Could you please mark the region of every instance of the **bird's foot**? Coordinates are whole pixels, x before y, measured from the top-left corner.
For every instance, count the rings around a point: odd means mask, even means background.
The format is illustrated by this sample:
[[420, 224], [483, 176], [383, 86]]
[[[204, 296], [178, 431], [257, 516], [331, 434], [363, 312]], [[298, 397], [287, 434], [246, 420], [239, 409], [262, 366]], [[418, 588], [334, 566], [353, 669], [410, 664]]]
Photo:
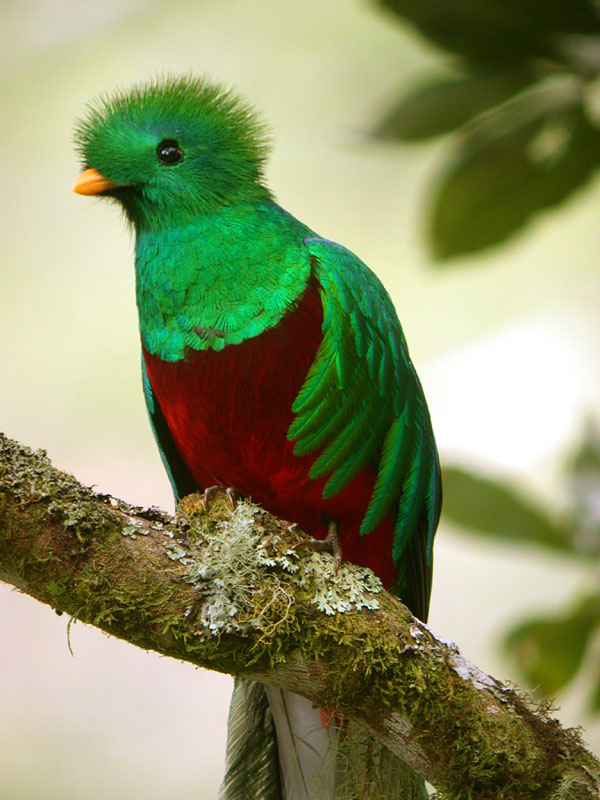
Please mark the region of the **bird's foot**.
[[195, 492], [187, 495], [181, 499], [178, 505], [177, 510], [187, 515], [198, 513], [207, 513], [211, 501], [217, 495], [221, 493], [225, 493], [227, 497], [232, 511], [236, 510], [237, 502], [239, 496], [238, 492], [231, 487], [225, 487], [219, 485], [208, 487], [203, 493]]
[[328, 552], [332, 554], [334, 559], [334, 572], [337, 575], [343, 559], [342, 548], [338, 531], [338, 525], [334, 520], [328, 523], [328, 532], [326, 538], [322, 540], [313, 538], [304, 539], [292, 546], [294, 550], [303, 547], [308, 547], [312, 550], [318, 552]]

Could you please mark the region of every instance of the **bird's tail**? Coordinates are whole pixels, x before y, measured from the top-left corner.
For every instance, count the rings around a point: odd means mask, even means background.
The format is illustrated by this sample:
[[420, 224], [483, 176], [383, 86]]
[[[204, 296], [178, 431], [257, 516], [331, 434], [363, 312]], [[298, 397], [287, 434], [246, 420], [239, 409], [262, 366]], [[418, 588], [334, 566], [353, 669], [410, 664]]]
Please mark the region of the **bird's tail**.
[[343, 781], [341, 766], [337, 758], [338, 744], [338, 729], [334, 720], [328, 718], [306, 698], [288, 691], [269, 686], [264, 686], [275, 726], [284, 800], [334, 800]]
[[276, 734], [273, 719], [263, 684], [236, 678], [229, 713], [226, 758], [226, 771], [219, 795], [219, 800], [283, 800]]
[[219, 800], [381, 800], [422, 800], [427, 797], [423, 782], [400, 760], [360, 729], [349, 726], [338, 727], [335, 718], [330, 718], [306, 699], [290, 692], [250, 681], [236, 679], [229, 716], [226, 769]]

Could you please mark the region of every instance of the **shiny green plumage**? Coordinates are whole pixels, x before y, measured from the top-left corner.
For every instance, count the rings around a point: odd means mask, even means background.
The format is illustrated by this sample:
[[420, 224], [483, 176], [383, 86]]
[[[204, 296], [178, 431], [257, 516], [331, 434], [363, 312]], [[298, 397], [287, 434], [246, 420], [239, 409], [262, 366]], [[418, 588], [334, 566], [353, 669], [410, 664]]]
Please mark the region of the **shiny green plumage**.
[[[215, 353], [242, 372], [246, 365], [232, 356], [254, 341], [268, 341], [269, 332], [286, 337], [286, 323], [311, 292], [319, 311], [312, 314], [314, 347], [296, 376], [293, 356], [279, 367], [296, 381], [284, 409], [275, 409], [285, 424], [269, 442], [280, 463], [281, 515], [305, 505], [320, 525], [345, 512], [357, 560], [373, 553], [371, 541], [388, 542], [377, 563], [393, 588], [419, 617], [426, 618], [431, 584], [432, 544], [440, 509], [441, 496], [438, 457], [426, 403], [393, 304], [379, 280], [358, 257], [340, 245], [321, 238], [275, 203], [263, 179], [267, 145], [264, 127], [251, 107], [228, 91], [205, 80], [185, 77], [152, 82], [100, 101], [78, 127], [76, 136], [84, 167], [94, 169], [115, 186], [104, 193], [121, 204], [136, 233], [136, 288], [142, 346], [155, 367], [207, 363]], [[227, 772], [222, 795], [227, 800], [280, 800], [282, 794], [274, 727], [262, 688], [238, 682], [231, 709]], [[170, 383], [159, 404], [145, 364], [144, 391], [152, 425], [177, 498], [196, 488], [205, 452], [184, 453], [183, 443], [194, 440], [188, 427], [176, 442], [178, 403], [190, 403], [197, 417], [207, 411], [184, 391], [192, 384], [189, 373], [176, 390]], [[161, 144], [173, 140], [186, 156], [171, 167], [156, 157]], [[290, 463], [303, 465], [297, 498], [285, 480]], [[363, 488], [356, 504], [343, 509], [341, 501], [358, 484]], [[214, 469], [207, 473], [226, 483], [227, 476]], [[301, 336], [294, 340], [296, 360], [302, 345]], [[217, 418], [224, 430], [231, 421]], [[200, 426], [192, 432], [202, 442]], [[210, 409], [207, 426], [216, 419]]]
[[[138, 233], [142, 229], [159, 230], [174, 227], [225, 207], [270, 198], [270, 193], [263, 183], [264, 166], [268, 151], [266, 129], [251, 106], [234, 93], [203, 79], [174, 76], [141, 84], [129, 90], [101, 98], [89, 108], [89, 113], [76, 127], [75, 140], [85, 166], [91, 166], [121, 186], [135, 187], [136, 191], [115, 194]], [[166, 168], [156, 160], [156, 148], [161, 140], [176, 138], [186, 149], [186, 161], [175, 169]]]
[[219, 213], [202, 215], [190, 223], [166, 226], [157, 231], [141, 230], [136, 239], [136, 288], [142, 343], [148, 351], [168, 361], [179, 361], [187, 350], [220, 350], [240, 343], [279, 323], [305, 289], [311, 273], [310, 259], [302, 240], [312, 232], [273, 202], [259, 202], [224, 208]]
[[377, 466], [377, 478], [372, 497], [361, 525], [360, 534], [367, 534], [379, 524], [400, 496], [395, 527], [393, 558], [399, 561], [415, 528], [416, 517], [423, 506], [427, 509], [427, 559], [431, 561], [431, 549], [439, 512], [439, 467], [433, 435], [420, 384], [409, 357], [407, 346], [392, 303], [384, 287], [364, 263], [344, 247], [317, 237], [308, 237], [305, 243], [311, 255], [316, 276], [322, 287], [324, 314], [322, 344], [293, 407], [296, 417], [288, 433], [295, 442], [294, 452], [300, 455], [321, 451], [310, 472], [312, 478], [329, 476], [323, 494], [328, 498], [338, 493], [369, 463]]

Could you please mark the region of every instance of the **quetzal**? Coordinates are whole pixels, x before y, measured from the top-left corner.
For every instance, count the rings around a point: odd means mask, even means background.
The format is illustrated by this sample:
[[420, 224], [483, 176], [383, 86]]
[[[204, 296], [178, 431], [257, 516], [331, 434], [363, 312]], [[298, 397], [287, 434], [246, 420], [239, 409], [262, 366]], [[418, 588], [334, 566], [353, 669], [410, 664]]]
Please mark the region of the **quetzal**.
[[[77, 127], [76, 140], [85, 166], [73, 189], [79, 194], [107, 196], [119, 202], [135, 231], [136, 292], [141, 336], [143, 383], [149, 416], [176, 498], [214, 486], [231, 487], [317, 539], [340, 542], [344, 559], [372, 569], [423, 621], [427, 615], [431, 582], [432, 544], [441, 506], [439, 462], [427, 406], [392, 302], [376, 275], [349, 249], [321, 237], [278, 205], [264, 182], [264, 168], [268, 147], [265, 129], [252, 108], [229, 91], [204, 79], [169, 77], [99, 101]], [[302, 697], [237, 680], [231, 707], [226, 775], [221, 796], [229, 800], [309, 799], [333, 796], [336, 776], [323, 779], [321, 762], [330, 743], [318, 710]]]

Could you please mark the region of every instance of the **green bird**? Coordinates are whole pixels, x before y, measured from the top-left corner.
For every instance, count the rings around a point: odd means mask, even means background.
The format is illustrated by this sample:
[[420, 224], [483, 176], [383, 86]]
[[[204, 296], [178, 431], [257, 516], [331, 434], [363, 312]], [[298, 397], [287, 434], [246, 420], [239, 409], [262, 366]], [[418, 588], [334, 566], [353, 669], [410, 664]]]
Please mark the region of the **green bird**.
[[[390, 297], [374, 273], [351, 251], [315, 233], [276, 203], [263, 178], [268, 146], [265, 129], [252, 107], [227, 90], [204, 79], [169, 77], [99, 101], [77, 128], [76, 137], [84, 168], [73, 189], [80, 194], [106, 196], [120, 203], [135, 232], [136, 291], [142, 350], [143, 385], [150, 421], [177, 500], [192, 492], [221, 486], [251, 497], [274, 515], [293, 522], [335, 555], [369, 568], [423, 620], [427, 617], [431, 583], [432, 547], [441, 505], [439, 461], [426, 402]], [[231, 709], [223, 800], [313, 800], [332, 796], [340, 780], [338, 768], [323, 781], [322, 763], [332, 739], [332, 726], [321, 725], [321, 713], [301, 696], [237, 680]]]

